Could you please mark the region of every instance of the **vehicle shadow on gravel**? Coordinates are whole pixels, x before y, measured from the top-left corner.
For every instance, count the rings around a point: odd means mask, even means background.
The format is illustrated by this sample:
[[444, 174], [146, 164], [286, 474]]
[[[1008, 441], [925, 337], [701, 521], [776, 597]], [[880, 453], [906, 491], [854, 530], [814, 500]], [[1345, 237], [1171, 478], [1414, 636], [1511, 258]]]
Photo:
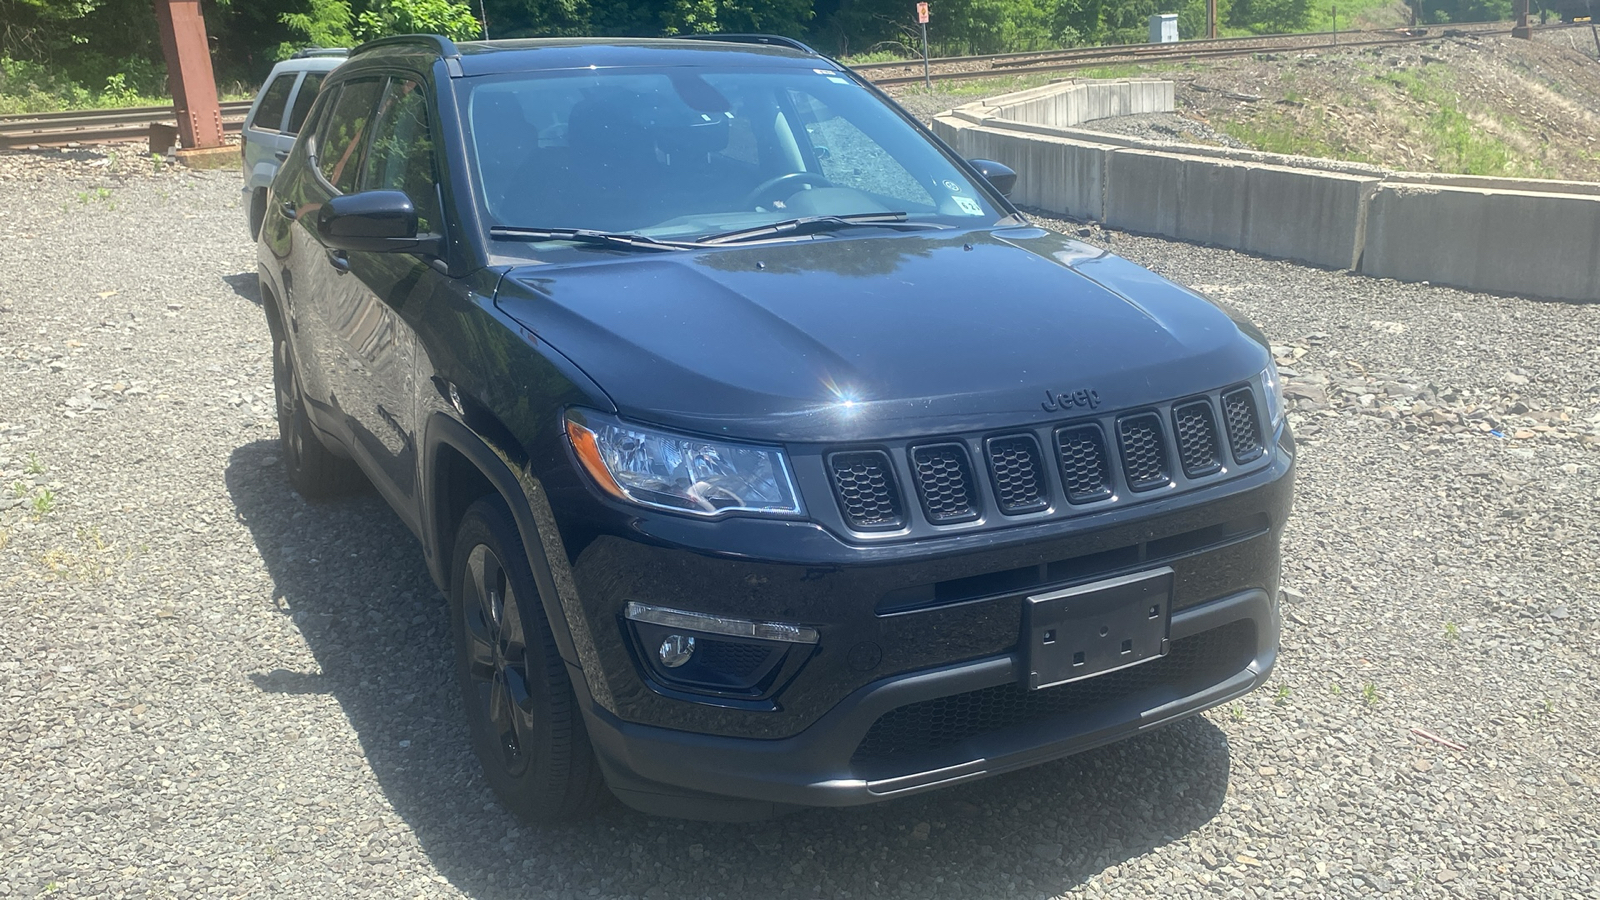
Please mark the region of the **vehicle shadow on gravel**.
[[258, 306], [262, 305], [259, 278], [254, 271], [232, 275], [221, 276], [221, 280], [237, 295]]
[[[299, 695], [327, 695], [338, 701], [389, 804], [411, 829], [432, 866], [464, 894], [482, 897], [599, 893], [608, 896], [914, 896], [1007, 897], [1062, 893], [1202, 826], [1216, 815], [1226, 795], [1230, 760], [1226, 736], [1205, 718], [1195, 718], [1135, 739], [1006, 776], [872, 807], [806, 811], [764, 823], [731, 825], [652, 819], [609, 801], [593, 819], [542, 830], [519, 825], [493, 801], [470, 751], [449, 662], [450, 638], [444, 603], [427, 574], [415, 539], [373, 491], [319, 505], [302, 501], [285, 483], [275, 442], [257, 441], [233, 450], [226, 473], [227, 488], [273, 582], [275, 603], [298, 626], [315, 658], [317, 671], [262, 670], [249, 675], [259, 689], [288, 701]], [[407, 878], [432, 872], [372, 872], [371, 884], [397, 886]], [[327, 759], [329, 774], [364, 761]]]

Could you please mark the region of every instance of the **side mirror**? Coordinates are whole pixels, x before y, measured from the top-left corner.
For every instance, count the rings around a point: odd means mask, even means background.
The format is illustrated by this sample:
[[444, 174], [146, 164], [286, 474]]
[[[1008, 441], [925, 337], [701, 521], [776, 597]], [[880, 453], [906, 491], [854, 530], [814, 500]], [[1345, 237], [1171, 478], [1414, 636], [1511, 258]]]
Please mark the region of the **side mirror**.
[[1018, 176], [1014, 170], [1000, 163], [991, 160], [979, 159], [973, 159], [968, 162], [975, 167], [998, 192], [1005, 196], [1009, 196], [1014, 189]]
[[419, 237], [417, 233], [418, 221], [413, 203], [405, 193], [397, 191], [369, 191], [332, 197], [318, 211], [316, 229], [324, 243], [335, 249], [363, 252], [420, 252], [437, 255], [439, 241], [437, 237], [429, 235]]

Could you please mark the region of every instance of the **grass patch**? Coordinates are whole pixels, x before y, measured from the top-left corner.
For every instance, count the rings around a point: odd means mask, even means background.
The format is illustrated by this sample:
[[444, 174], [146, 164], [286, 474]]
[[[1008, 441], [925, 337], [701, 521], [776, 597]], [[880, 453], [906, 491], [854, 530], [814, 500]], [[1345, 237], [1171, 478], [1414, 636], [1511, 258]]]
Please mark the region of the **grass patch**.
[[920, 56], [905, 56], [900, 53], [888, 50], [879, 50], [840, 58], [839, 61], [849, 66], [878, 63], [922, 61]]
[[1379, 81], [1397, 88], [1430, 110], [1421, 124], [1422, 131], [1435, 149], [1435, 166], [1442, 172], [1488, 176], [1510, 175], [1516, 152], [1494, 136], [1484, 133], [1460, 107], [1459, 95], [1448, 82], [1448, 76], [1442, 67], [1431, 64], [1418, 70], [1392, 71], [1379, 76]]
[[1365, 154], [1347, 147], [1334, 144], [1331, 139], [1333, 132], [1330, 121], [1323, 110], [1310, 110], [1312, 121], [1308, 123], [1297, 122], [1281, 115], [1270, 115], [1261, 119], [1246, 121], [1218, 121], [1214, 124], [1221, 131], [1250, 148], [1270, 153], [1361, 162], [1372, 162]]
[[[1374, 28], [1398, 26], [1406, 23], [1404, 7], [1389, 0], [1340, 0], [1337, 4], [1337, 27], [1340, 32], [1359, 28]], [[1313, 32], [1333, 31], [1335, 23], [1330, 4], [1311, 4], [1305, 31]]]
[[[958, 98], [985, 98], [1040, 87], [1054, 82], [1075, 79], [1118, 79], [1145, 76], [1169, 67], [1154, 67], [1135, 64], [1118, 64], [1078, 70], [1050, 72], [1008, 76], [1004, 75], [956, 81], [936, 82], [934, 90], [939, 93]], [[918, 84], [914, 90], [925, 90]]]
[[120, 551], [101, 536], [98, 527], [77, 529], [75, 546], [52, 548], [40, 556], [40, 563], [46, 569], [46, 579], [92, 583], [102, 582], [112, 575], [117, 565], [132, 558], [132, 552]]

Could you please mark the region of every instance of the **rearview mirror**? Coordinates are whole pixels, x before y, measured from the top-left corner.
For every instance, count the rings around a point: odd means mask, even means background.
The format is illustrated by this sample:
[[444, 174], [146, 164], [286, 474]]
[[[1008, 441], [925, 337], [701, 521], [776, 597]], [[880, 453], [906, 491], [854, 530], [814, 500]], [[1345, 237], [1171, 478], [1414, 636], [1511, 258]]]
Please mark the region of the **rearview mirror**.
[[973, 159], [968, 162], [974, 166], [997, 191], [1005, 196], [1009, 196], [1014, 188], [1018, 177], [1017, 172], [1002, 164], [991, 160], [981, 159]]
[[332, 198], [322, 205], [317, 217], [317, 232], [325, 244], [336, 249], [363, 252], [419, 252], [437, 255], [439, 240], [435, 235], [419, 236], [417, 215], [411, 199], [403, 192], [382, 190], [340, 195]]

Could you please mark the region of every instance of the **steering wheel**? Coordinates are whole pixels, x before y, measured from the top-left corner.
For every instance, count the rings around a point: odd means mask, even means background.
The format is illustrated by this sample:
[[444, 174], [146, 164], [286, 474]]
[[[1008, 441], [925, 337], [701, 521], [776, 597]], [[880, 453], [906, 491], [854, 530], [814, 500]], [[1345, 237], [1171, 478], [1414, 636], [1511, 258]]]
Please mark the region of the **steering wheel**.
[[[792, 195], [803, 185], [809, 185], [817, 187], [830, 187], [834, 184], [821, 174], [804, 171], [798, 171], [772, 178], [762, 183], [748, 193], [742, 202], [741, 206], [750, 207], [758, 205], [771, 205], [762, 202], [766, 200], [780, 200]], [[784, 193], [777, 193], [779, 188], [788, 188]]]

